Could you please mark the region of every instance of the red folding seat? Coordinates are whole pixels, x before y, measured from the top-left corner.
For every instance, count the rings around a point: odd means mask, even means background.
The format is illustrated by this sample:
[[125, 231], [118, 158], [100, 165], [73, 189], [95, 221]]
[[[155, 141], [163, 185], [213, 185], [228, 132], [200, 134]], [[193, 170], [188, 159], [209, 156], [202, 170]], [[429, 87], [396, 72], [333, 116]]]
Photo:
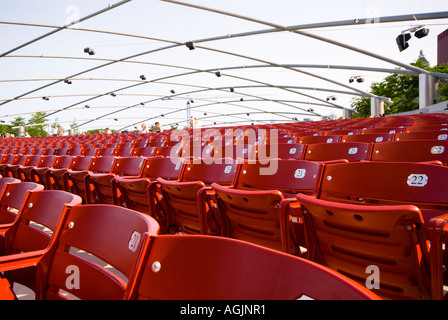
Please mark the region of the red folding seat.
[[47, 147], [49, 148], [44, 148], [42, 153], [40, 154], [43, 155], [52, 155], [56, 152], [57, 148], [51, 147]]
[[182, 154], [182, 145], [178, 144], [177, 144], [173, 146], [160, 147], [156, 147], [156, 149], [153, 155], [154, 156], [172, 157], [179, 156], [179, 158]]
[[[63, 156], [43, 156], [39, 165], [31, 169], [30, 173], [31, 177], [31, 181], [37, 182], [38, 183], [44, 185], [45, 189], [62, 190], [62, 183], [60, 189], [54, 186], [56, 180], [49, 179], [49, 170], [58, 170], [62, 168], [68, 168], [73, 157], [65, 155]], [[49, 166], [47, 166], [41, 161], [47, 160]], [[50, 157], [54, 157], [54, 161], [50, 164]]]
[[104, 147], [100, 148], [97, 148], [95, 152], [95, 156], [97, 157], [102, 156], [112, 156], [114, 152], [115, 148], [113, 147], [107, 148], [109, 147]]
[[85, 147], [83, 149], [82, 147], [79, 153], [80, 156], [95, 156], [97, 149], [92, 147], [93, 148]]
[[[184, 160], [183, 158], [172, 159], [168, 157], [151, 157], [145, 159], [142, 171], [138, 178], [131, 178], [127, 177], [115, 176], [111, 182], [114, 195], [115, 205], [120, 205], [122, 200], [125, 207], [150, 215], [151, 211], [161, 227], [161, 232], [166, 233], [166, 215], [163, 207], [161, 198], [152, 198], [152, 204], [149, 195], [149, 190], [151, 183], [155, 181], [159, 176], [165, 179], [175, 180], [179, 178], [182, 171]], [[119, 201], [119, 196], [123, 199]]]
[[[10, 271], [5, 274], [10, 283], [18, 282], [35, 291], [35, 263], [48, 249], [52, 241], [52, 238], [60, 221], [65, 205], [77, 205], [81, 204], [81, 198], [73, 194], [64, 191], [54, 190], [40, 190], [38, 191], [28, 191], [21, 207], [14, 222], [10, 224], [0, 226], [0, 256], [0, 272]], [[15, 187], [27, 182], [9, 185]]]
[[410, 140], [431, 139], [429, 140], [447, 140], [448, 138], [448, 132], [441, 131], [437, 130], [437, 131], [430, 130], [428, 131], [419, 131], [405, 132], [397, 134], [396, 135], [396, 139], [397, 141]]
[[410, 162], [424, 162], [428, 161], [435, 162], [441, 162], [444, 166], [448, 164], [448, 140], [430, 140], [422, 139], [420, 140], [406, 140], [387, 142], [378, 144], [374, 144], [371, 159], [373, 161], [387, 161]]
[[[111, 171], [115, 158], [116, 157], [110, 156], [100, 156], [98, 157], [93, 157], [90, 159], [85, 159], [84, 162], [90, 161], [89, 164], [88, 169], [70, 169], [63, 174], [64, 190], [79, 195], [83, 199], [83, 203], [87, 203], [86, 195], [85, 182], [85, 178], [89, 172], [100, 173], [108, 173]], [[79, 164], [80, 158], [78, 161], [78, 166]]]
[[45, 186], [45, 179], [41, 180], [35, 178], [40, 178], [34, 174], [35, 172], [44, 171], [53, 165], [56, 157], [55, 155], [42, 155], [38, 160], [37, 164], [33, 165], [28, 165], [26, 163], [18, 168], [17, 172], [18, 178], [22, 181], [28, 181], [40, 183]]
[[306, 145], [298, 143], [286, 144], [285, 142], [280, 144], [265, 144], [257, 145], [252, 155], [252, 159], [268, 158], [291, 159], [299, 160], [303, 159], [305, 153]]
[[6, 176], [5, 171], [6, 166], [14, 161], [16, 155], [12, 154], [4, 154], [0, 159], [0, 175], [4, 177]]
[[87, 170], [91, 160], [92, 156], [60, 156], [62, 157], [57, 157], [53, 166], [53, 167], [48, 169], [45, 174], [46, 183], [46, 187], [51, 190], [65, 190], [63, 174], [69, 170], [79, 171], [82, 170]]
[[156, 147], [136, 147], [132, 149], [131, 156], [152, 157], [154, 155], [156, 148]]
[[[103, 172], [94, 171], [89, 171], [85, 178], [86, 202], [90, 204], [96, 203], [99, 204], [114, 204], [113, 191], [111, 181], [115, 176], [120, 176], [130, 178], [137, 178], [143, 169], [143, 165], [145, 160], [143, 157], [116, 157], [112, 166], [109, 172], [104, 172], [104, 170], [99, 170]], [[123, 203], [120, 201], [121, 195], [117, 195], [117, 199], [118, 203]]]
[[5, 167], [5, 176], [8, 176], [20, 179], [20, 177], [18, 173], [18, 169], [22, 166], [33, 166], [37, 164], [41, 156], [39, 155], [17, 155], [12, 162]]
[[[311, 260], [333, 269], [371, 288], [374, 293], [385, 299], [431, 299], [431, 282], [436, 281], [430, 270], [430, 257], [428, 241], [421, 212], [417, 207], [411, 205], [373, 206], [345, 204], [317, 199], [304, 195], [296, 195], [298, 200], [306, 231], [308, 253], [307, 257]], [[376, 276], [375, 281], [368, 280], [373, 271]], [[442, 282], [440, 277], [437, 281]]]
[[386, 133], [397, 134], [403, 132], [405, 132], [405, 127], [395, 126], [390, 126], [392, 127], [386, 126], [379, 126], [377, 127], [364, 129], [363, 128], [361, 132], [362, 134], [375, 133]]
[[4, 179], [8, 179], [6, 184], [2, 186], [2, 190], [0, 198], [0, 225], [13, 223], [17, 216], [17, 213], [20, 209], [23, 204], [25, 198], [28, 191], [38, 191], [44, 189], [43, 185], [37, 183], [31, 182], [21, 182], [20, 180], [13, 178], [1, 178], [0, 180]]
[[[366, 264], [378, 265], [388, 264], [391, 274], [385, 272], [384, 283], [380, 285], [379, 295], [399, 299], [440, 297], [442, 290], [431, 294], [428, 280], [437, 282], [430, 286], [439, 288], [447, 282], [443, 280], [441, 261], [448, 261], [448, 252], [439, 245], [447, 240], [443, 219], [448, 209], [448, 186], [444, 182], [448, 177], [448, 168], [444, 166], [412, 162], [379, 162], [368, 161], [326, 165], [325, 167], [318, 199], [326, 201], [313, 204], [308, 211], [312, 212], [315, 204], [323, 208], [314, 210], [320, 212], [327, 212], [327, 227], [334, 226], [335, 236], [332, 241], [333, 248], [338, 249], [343, 256], [346, 251], [346, 260], [332, 260], [335, 265], [340, 262], [345, 274], [349, 274], [348, 267], [353, 261], [351, 255], [364, 256]], [[297, 196], [296, 201], [289, 199], [281, 204], [282, 216], [287, 225], [307, 221], [301, 212], [301, 200], [311, 202], [309, 198]], [[307, 251], [312, 250], [315, 234], [307, 234]], [[437, 261], [430, 264], [426, 259], [428, 239], [431, 239], [431, 260]], [[351, 250], [339, 243], [338, 228], [344, 235], [344, 241], [351, 246]], [[406, 236], [393, 236], [394, 228], [401, 228], [401, 232], [407, 230]], [[359, 245], [351, 244], [347, 238], [350, 234], [359, 240]], [[416, 248], [418, 248], [417, 256], [420, 262], [411, 266]], [[356, 278], [359, 274], [360, 267], [355, 266], [351, 274]], [[394, 244], [389, 248], [379, 243], [389, 241]], [[357, 224], [358, 231], [348, 231], [353, 228], [353, 224]], [[412, 268], [422, 273], [408, 273]], [[403, 264], [394, 261], [399, 258], [403, 260]], [[359, 251], [364, 246], [366, 251]], [[408, 242], [414, 241], [412, 247]], [[286, 229], [292, 232], [297, 229]], [[361, 241], [370, 237], [371, 240]], [[397, 245], [402, 240], [402, 246]], [[316, 254], [313, 250], [310, 254]]]
[[335, 161], [344, 160], [349, 162], [366, 160], [370, 160], [373, 143], [355, 142], [340, 142], [338, 143], [319, 143], [307, 145], [306, 152], [304, 156], [304, 160], [313, 161]]
[[[59, 225], [54, 234], [52, 243], [42, 256], [29, 259], [26, 264], [36, 266], [36, 300], [71, 299], [98, 300], [118, 300], [123, 298], [127, 285], [127, 280], [135, 269], [141, 249], [145, 244], [146, 235], [156, 235], [158, 231], [158, 225], [153, 219], [140, 213], [121, 207], [106, 205], [66, 205]], [[21, 267], [17, 264], [10, 268]], [[0, 263], [0, 271], [2, 267]]]
[[76, 156], [80, 154], [81, 150], [81, 146], [77, 145], [74, 145], [70, 146], [67, 150], [66, 155], [69, 156]]
[[112, 155], [118, 157], [128, 157], [132, 155], [132, 148], [130, 147], [116, 147], [113, 152]]
[[391, 133], [370, 133], [365, 134], [345, 135], [344, 134], [341, 138], [341, 142], [357, 142], [376, 143], [394, 141], [395, 139], [395, 134]]
[[306, 144], [325, 143], [336, 143], [340, 141], [341, 136], [339, 135], [320, 135], [316, 136], [310, 135], [308, 136], [303, 136], [299, 137], [298, 142], [299, 143]]
[[[157, 191], [160, 188], [167, 217], [168, 232], [173, 233], [180, 232], [190, 234], [219, 234], [221, 227], [216, 210], [211, 202], [200, 204], [200, 200], [203, 194], [212, 183], [223, 185], [232, 185], [238, 168], [238, 162], [231, 159], [214, 159], [210, 163], [203, 159], [195, 159], [197, 160], [186, 163], [178, 180], [168, 180], [161, 177], [157, 178], [152, 188], [150, 188], [150, 198], [158, 198]], [[203, 206], [202, 210], [199, 209]]]
[[233, 185], [229, 187], [215, 184], [210, 185], [216, 193], [217, 202], [222, 225], [227, 226], [222, 228], [222, 235], [251, 242], [277, 250], [300, 254], [300, 246], [304, 246], [304, 239], [300, 234], [290, 242], [290, 247], [286, 247], [286, 242], [284, 237], [289, 236], [284, 233], [285, 223], [279, 218], [279, 206], [281, 201], [286, 198], [292, 198], [298, 193], [304, 193], [317, 196], [323, 168], [323, 164], [315, 162], [299, 160], [287, 160], [279, 159], [264, 164], [260, 162], [254, 163], [246, 162], [241, 165]]
[[[219, 237], [196, 235], [160, 235], [150, 237], [143, 256], [139, 261], [138, 272], [130, 279], [125, 296], [125, 300], [267, 300], [295, 300], [299, 299], [346, 300], [375, 300], [380, 298], [366, 289], [340, 274], [315, 263], [290, 255], [233, 239]], [[261, 309], [251, 310], [252, 314], [265, 314], [264, 306], [258, 306]]]

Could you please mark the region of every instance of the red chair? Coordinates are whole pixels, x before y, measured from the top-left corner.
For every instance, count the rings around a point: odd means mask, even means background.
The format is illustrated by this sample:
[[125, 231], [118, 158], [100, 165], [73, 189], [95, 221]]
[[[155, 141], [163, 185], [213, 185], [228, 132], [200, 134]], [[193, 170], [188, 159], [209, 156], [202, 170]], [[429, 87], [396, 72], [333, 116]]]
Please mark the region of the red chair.
[[27, 181], [40, 183], [45, 186], [45, 179], [41, 180], [37, 179], [40, 177], [35, 172], [45, 172], [48, 168], [52, 166], [55, 160], [56, 156], [54, 155], [47, 155], [45, 156], [40, 156], [38, 163], [35, 165], [28, 165], [24, 164], [24, 165], [18, 168], [17, 172], [18, 176], [21, 181]]
[[305, 144], [326, 143], [336, 143], [340, 141], [341, 136], [339, 135], [319, 135], [315, 136], [309, 135], [311, 136], [303, 136], [299, 137], [298, 142], [299, 143]]
[[[42, 300], [78, 298], [88, 300], [117, 300], [122, 299], [127, 286], [126, 282], [134, 269], [147, 235], [156, 235], [158, 231], [158, 224], [149, 217], [125, 208], [107, 205], [66, 205], [61, 221], [54, 234], [53, 242], [43, 255], [28, 263], [36, 266], [36, 299]], [[68, 278], [79, 276], [79, 285], [75, 280], [71, 283]]]
[[222, 222], [226, 227], [221, 235], [247, 241], [285, 252], [291, 252], [300, 256], [300, 247], [305, 245], [304, 238], [300, 234], [303, 230], [301, 225], [297, 225], [298, 230], [295, 237], [288, 245], [284, 237], [290, 237], [284, 232], [285, 226], [279, 215], [279, 204], [285, 198], [292, 198], [298, 193], [304, 193], [317, 196], [319, 189], [323, 167], [321, 163], [299, 160], [278, 160], [269, 164], [262, 164], [258, 162], [254, 164], [245, 162], [240, 168], [232, 187], [228, 187], [212, 184], [212, 188], [216, 193], [218, 207]]
[[[380, 299], [375, 295], [342, 275], [312, 262], [276, 251], [233, 239], [219, 237], [196, 235], [161, 235], [150, 237], [142, 258], [139, 262], [138, 272], [130, 279], [124, 299], [137, 300], [285, 300], [310, 299], [337, 300]], [[265, 312], [264, 307], [260, 307], [258, 311]]]
[[160, 190], [167, 216], [168, 233], [173, 233], [180, 232], [190, 234], [221, 234], [221, 226], [215, 207], [210, 203], [204, 203], [204, 208], [200, 211], [200, 199], [204, 196], [202, 193], [206, 192], [212, 183], [223, 185], [231, 185], [235, 178], [238, 166], [238, 162], [231, 159], [219, 159], [220, 161], [205, 162], [205, 159], [198, 159], [194, 162], [186, 163], [179, 179], [177, 180], [168, 180], [161, 177], [157, 178], [150, 188], [150, 198], [159, 198], [158, 191]]
[[113, 152], [112, 155], [116, 157], [128, 157], [132, 155], [132, 149], [131, 147], [127, 147], [119, 146], [121, 147], [116, 147]]
[[[418, 210], [423, 222], [420, 226], [424, 233], [435, 234], [437, 229], [439, 234], [431, 243], [431, 250], [447, 240], [446, 233], [441, 228], [445, 224], [437, 221], [448, 211], [448, 201], [446, 195], [448, 191], [448, 187], [444, 182], [448, 177], [448, 168], [443, 166], [423, 163], [401, 162], [376, 162], [369, 161], [365, 162], [338, 164], [333, 164], [325, 167], [320, 189], [319, 200], [362, 206], [375, 206], [380, 211], [383, 206], [415, 206]], [[298, 220], [304, 221], [297, 209], [297, 203], [289, 199], [280, 204], [280, 212], [287, 212], [283, 220], [292, 222], [298, 219], [288, 218], [288, 211], [295, 212], [294, 216], [299, 216]], [[437, 249], [434, 253], [446, 262], [448, 258], [448, 252], [444, 249]], [[434, 279], [443, 279], [442, 275], [436, 275], [440, 272], [437, 268], [431, 275], [435, 274]], [[440, 296], [440, 292], [431, 296]], [[430, 264], [433, 266], [440, 262]], [[371, 232], [366, 229], [366, 233]], [[446, 280], [442, 283], [446, 284]]]
[[394, 141], [395, 139], [395, 134], [391, 133], [372, 133], [368, 134], [363, 134], [347, 135], [343, 135], [341, 138], [341, 142], [357, 142], [376, 143]]
[[444, 165], [448, 165], [448, 141], [444, 140], [430, 140], [422, 139], [420, 140], [406, 140], [387, 142], [376, 144], [373, 147], [371, 159], [373, 161], [387, 161], [410, 162], [440, 162]]
[[36, 263], [48, 249], [52, 241], [53, 236], [62, 215], [65, 205], [76, 205], [81, 204], [81, 198], [77, 196], [64, 191], [52, 190], [42, 190], [38, 191], [28, 191], [28, 192], [13, 224], [2, 225], [0, 229], [1, 254], [0, 261], [0, 272], [10, 271], [5, 275], [11, 283], [17, 282], [35, 290], [35, 267]]
[[[378, 272], [375, 287], [370, 283], [373, 292], [385, 299], [431, 299], [431, 282], [436, 281], [430, 272], [430, 264], [428, 238], [423, 227], [424, 223], [422, 215], [418, 208], [411, 205], [389, 206], [373, 206], [345, 204], [326, 201], [299, 194], [297, 196], [306, 231], [308, 253], [307, 258], [335, 270], [365, 285], [369, 283], [370, 267]], [[440, 278], [436, 280], [442, 282]]]
[[[184, 159], [180, 158], [175, 159], [160, 157], [145, 158], [144, 168], [139, 177], [135, 178], [131, 178], [118, 176], [114, 177], [111, 183], [114, 194], [114, 204], [119, 205], [123, 201], [123, 205], [129, 208], [149, 215], [152, 206], [153, 214], [161, 227], [161, 232], [166, 233], [166, 215], [161, 204], [161, 199], [152, 199], [156, 202], [151, 205], [149, 194], [149, 188], [151, 183], [159, 177], [173, 180], [178, 179], [182, 171]], [[122, 196], [122, 200], [118, 199]]]
[[1, 178], [0, 181], [3, 185], [3, 181], [4, 179], [8, 182], [2, 186], [2, 190], [0, 198], [0, 225], [13, 223], [17, 216], [17, 213], [20, 209], [23, 204], [25, 198], [28, 191], [39, 191], [45, 189], [42, 185], [32, 182], [21, 182], [20, 180], [13, 178]]
[[112, 156], [114, 152], [115, 148], [113, 147], [105, 147], [103, 148], [97, 148], [95, 153], [95, 157], [104, 156]]
[[0, 175], [4, 177], [6, 176], [5, 171], [6, 166], [14, 161], [15, 157], [17, 157], [13, 154], [5, 154], [1, 157], [0, 162]]
[[[104, 169], [99, 170], [103, 172], [95, 171], [89, 171], [85, 178], [86, 202], [90, 204], [96, 203], [99, 204], [114, 204], [114, 200], [113, 191], [111, 183], [112, 179], [116, 176], [120, 176], [130, 178], [137, 178], [141, 173], [145, 159], [141, 157], [116, 157], [112, 167], [109, 172], [105, 172]], [[117, 195], [117, 201], [122, 204], [121, 195]]]
[[287, 159], [302, 160], [305, 153], [306, 146], [305, 144], [293, 143], [289, 144], [284, 143], [280, 144], [265, 144], [257, 145], [251, 158], [257, 160], [261, 158], [272, 158]]
[[311, 161], [337, 161], [344, 160], [350, 162], [366, 160], [370, 160], [372, 149], [372, 143], [356, 142], [340, 142], [338, 143], [319, 143], [308, 145], [304, 156], [304, 160]]
[[2, 176], [6, 176], [13, 177], [19, 179], [17, 175], [17, 170], [20, 166], [24, 164], [27, 158], [29, 157], [37, 162], [40, 157], [41, 156], [24, 155], [18, 154], [20, 155], [15, 155], [11, 162], [8, 164], [6, 164], [2, 172]]
[[74, 156], [64, 155], [66, 156], [56, 156], [54, 162], [52, 166], [46, 170], [42, 170], [36, 169], [33, 173], [35, 181], [37, 181], [45, 186], [45, 189], [50, 190], [63, 190], [63, 184], [62, 173], [68, 170], [72, 161], [76, 157]]
[[[78, 161], [78, 166], [80, 166], [80, 160], [83, 159], [84, 165], [88, 160], [89, 162], [88, 169], [70, 169], [66, 171], [63, 175], [64, 185], [64, 190], [71, 192], [78, 195], [83, 199], [83, 203], [87, 203], [86, 195], [85, 182], [85, 178], [89, 172], [100, 173], [108, 173], [111, 171], [115, 158], [116, 157], [110, 156], [100, 156], [84, 159], [81, 157]], [[81, 166], [84, 168], [85, 166]]]
[[430, 130], [426, 131], [419, 131], [405, 132], [397, 134], [396, 135], [396, 139], [397, 141], [410, 140], [431, 139], [429, 140], [447, 140], [448, 138], [448, 132], [437, 130]]
[[157, 147], [136, 147], [132, 149], [132, 151], [131, 155], [133, 156], [150, 157], [154, 156], [154, 155], [156, 148]]

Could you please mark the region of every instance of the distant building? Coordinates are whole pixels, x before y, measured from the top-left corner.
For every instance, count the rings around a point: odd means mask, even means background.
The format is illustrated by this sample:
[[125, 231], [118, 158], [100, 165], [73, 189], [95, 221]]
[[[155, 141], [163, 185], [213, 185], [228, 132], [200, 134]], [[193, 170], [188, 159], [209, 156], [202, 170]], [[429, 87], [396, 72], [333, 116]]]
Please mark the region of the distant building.
[[437, 64], [441, 64], [448, 63], [448, 29], [438, 35], [438, 49]]
[[429, 66], [429, 62], [426, 58], [423, 52], [423, 50], [420, 50], [420, 54], [419, 55], [418, 60], [422, 60], [424, 64], [424, 65]]

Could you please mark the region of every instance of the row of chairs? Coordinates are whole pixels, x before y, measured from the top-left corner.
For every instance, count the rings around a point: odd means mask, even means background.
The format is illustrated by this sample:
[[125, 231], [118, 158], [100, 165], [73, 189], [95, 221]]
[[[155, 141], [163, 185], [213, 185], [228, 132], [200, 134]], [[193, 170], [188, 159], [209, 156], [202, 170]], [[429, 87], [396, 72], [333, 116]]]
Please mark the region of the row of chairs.
[[[82, 204], [80, 197], [64, 191], [43, 189], [32, 183], [19, 181], [12, 178], [0, 178], [0, 182], [3, 186], [0, 198], [2, 218], [11, 197], [22, 200], [12, 222], [0, 224], [1, 255], [0, 260], [0, 299], [16, 299], [13, 283], [25, 284], [34, 291], [36, 299], [141, 299], [181, 299], [185, 300], [208, 299], [313, 299], [380, 299], [375, 294], [336, 272], [306, 260], [245, 242], [221, 237], [203, 236], [159, 235], [159, 226], [156, 221], [147, 215], [118, 206]], [[258, 268], [261, 260], [264, 267]]]
[[[141, 178], [112, 177], [112, 192], [119, 192], [122, 197], [122, 203], [114, 196], [115, 205], [135, 208], [154, 217], [160, 224], [162, 233], [202, 234], [234, 238], [312, 259], [317, 249], [300, 209], [292, 210], [303, 197], [347, 205], [355, 205], [360, 214], [352, 215], [355, 222], [365, 223], [364, 227], [351, 232], [365, 233], [365, 243], [354, 235], [354, 240], [359, 241], [356, 251], [366, 250], [351, 258], [355, 260], [364, 259], [356, 268], [365, 270], [368, 265], [383, 263], [401, 277], [389, 277], [394, 280], [390, 283], [387, 275], [383, 278], [381, 296], [389, 298], [443, 298], [443, 290], [433, 289], [444, 284], [442, 266], [447, 260], [447, 251], [436, 248], [447, 240], [444, 230], [433, 226], [444, 225], [443, 215], [448, 207], [447, 186], [444, 182], [448, 176], [448, 167], [430, 163], [408, 162], [342, 162], [327, 163], [297, 160], [277, 160], [277, 169], [269, 174], [259, 174], [263, 169], [269, 173], [271, 163], [226, 163], [224, 158], [221, 164], [185, 163], [178, 179], [168, 180], [160, 177], [154, 180]], [[395, 222], [408, 219], [400, 206], [420, 212], [420, 220], [412, 220], [415, 227], [408, 230], [409, 224], [405, 225], [408, 243], [403, 237], [390, 240], [394, 231], [388, 229], [404, 227], [402, 225], [386, 224], [391, 221], [382, 217], [376, 225], [370, 226], [367, 218], [363, 217], [363, 210], [382, 213], [396, 210], [401, 216], [395, 216]], [[422, 273], [408, 274], [402, 269], [404, 264], [411, 270], [423, 268], [430, 274], [431, 284], [423, 286], [421, 282], [413, 280], [422, 278]], [[383, 243], [369, 253], [367, 243], [376, 237], [383, 239]], [[366, 280], [367, 274], [363, 278], [358, 274], [334, 267], [339, 271], [362, 282]], [[350, 225], [344, 226], [344, 220], [335, 223], [344, 232], [349, 234]], [[411, 291], [402, 288], [402, 278], [407, 278]], [[431, 239], [431, 251], [421, 247]], [[401, 243], [403, 248], [401, 253], [397, 249], [388, 251], [387, 247], [396, 248]], [[173, 162], [169, 159], [159, 157], [158, 162]], [[345, 248], [340, 256], [348, 256], [349, 248]], [[347, 265], [352, 266], [353, 262], [342, 261]], [[346, 239], [342, 236], [338, 239], [343, 243]], [[430, 267], [438, 270], [430, 272]]]

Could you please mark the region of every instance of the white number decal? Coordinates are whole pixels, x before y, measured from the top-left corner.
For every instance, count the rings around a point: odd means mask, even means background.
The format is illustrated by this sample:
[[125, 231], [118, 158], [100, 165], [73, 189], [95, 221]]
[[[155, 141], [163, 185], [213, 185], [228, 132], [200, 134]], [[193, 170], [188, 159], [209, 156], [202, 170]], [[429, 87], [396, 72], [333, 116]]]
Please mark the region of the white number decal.
[[407, 184], [412, 187], [422, 187], [426, 185], [428, 181], [428, 176], [425, 174], [412, 174], [408, 176], [407, 180]]

